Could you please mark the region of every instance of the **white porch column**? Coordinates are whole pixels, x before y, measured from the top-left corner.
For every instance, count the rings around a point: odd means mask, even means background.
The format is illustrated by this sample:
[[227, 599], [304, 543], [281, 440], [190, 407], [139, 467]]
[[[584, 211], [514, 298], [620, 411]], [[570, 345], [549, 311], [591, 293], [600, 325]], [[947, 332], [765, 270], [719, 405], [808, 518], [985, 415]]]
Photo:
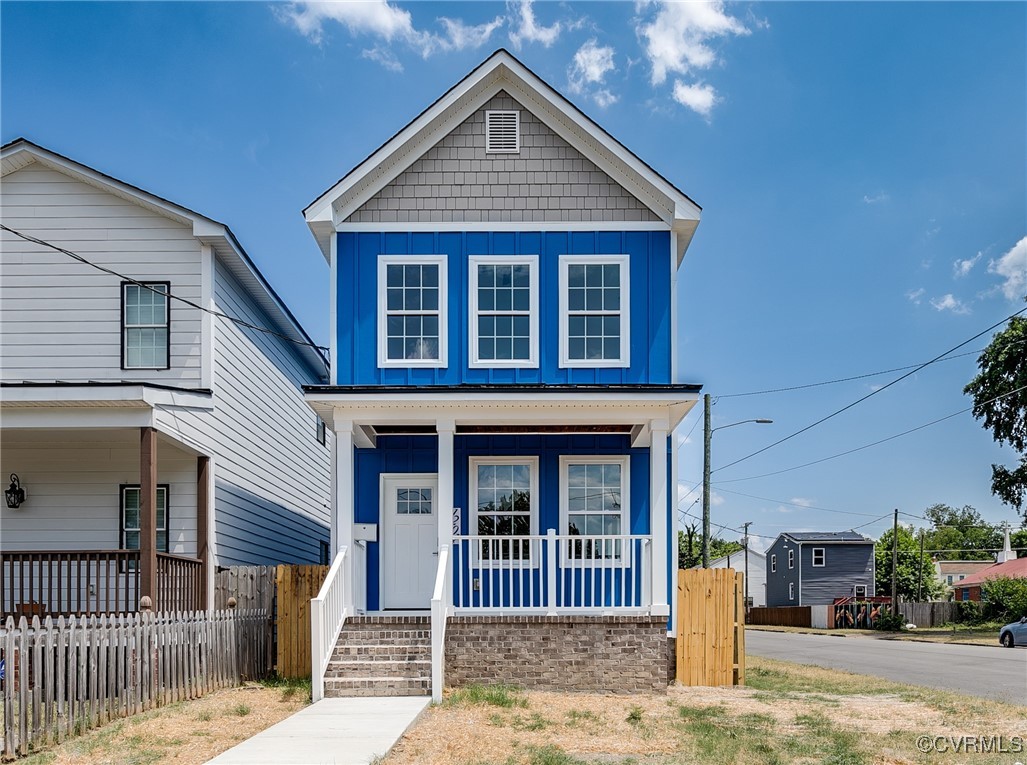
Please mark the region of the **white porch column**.
[[354, 518], [354, 498], [355, 494], [354, 475], [354, 454], [353, 450], [354, 432], [354, 425], [351, 420], [341, 419], [336, 415], [333, 419], [333, 428], [335, 435], [332, 452], [333, 511], [331, 515], [331, 540], [332, 560], [343, 545], [352, 548], [352, 538]]
[[438, 495], [436, 499], [438, 526], [438, 546], [451, 545], [452, 533], [452, 515], [454, 500], [454, 444], [455, 422], [451, 420], [437, 420], [436, 427], [438, 438]]
[[650, 498], [651, 532], [653, 537], [652, 556], [652, 614], [657, 615], [669, 615], [668, 576], [668, 567], [669, 527], [667, 515], [668, 487], [667, 452], [669, 422], [665, 420], [653, 420], [650, 424], [651, 437], [650, 450]]

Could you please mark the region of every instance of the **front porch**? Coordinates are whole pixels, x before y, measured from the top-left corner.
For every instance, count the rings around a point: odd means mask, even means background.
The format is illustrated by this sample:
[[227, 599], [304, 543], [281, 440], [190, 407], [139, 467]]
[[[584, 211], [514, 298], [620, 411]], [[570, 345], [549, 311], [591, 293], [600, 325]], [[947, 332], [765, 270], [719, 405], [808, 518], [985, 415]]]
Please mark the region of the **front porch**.
[[[76, 411], [68, 409], [65, 420], [70, 427], [60, 428], [40, 407], [30, 421], [25, 409], [6, 409], [0, 460], [3, 476], [16, 472], [26, 495], [20, 506], [0, 508], [3, 537], [0, 552], [0, 616], [45, 616], [133, 612], [145, 596], [156, 611], [205, 610], [208, 600], [207, 534], [211, 491], [210, 459], [174, 438], [151, 427], [124, 427], [124, 411], [93, 412], [92, 425], [75, 427]], [[96, 426], [104, 414], [113, 427]], [[42, 414], [48, 426], [38, 428]]]

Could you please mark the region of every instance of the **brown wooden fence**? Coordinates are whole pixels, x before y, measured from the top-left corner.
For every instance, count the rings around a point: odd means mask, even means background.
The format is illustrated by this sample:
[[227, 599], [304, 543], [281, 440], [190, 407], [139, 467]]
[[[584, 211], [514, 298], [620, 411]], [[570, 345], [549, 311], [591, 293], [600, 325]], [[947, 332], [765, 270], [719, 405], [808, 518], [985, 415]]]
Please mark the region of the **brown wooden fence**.
[[234, 599], [235, 603], [232, 607], [238, 610], [257, 610], [266, 614], [263, 639], [270, 648], [265, 655], [267, 663], [266, 670], [268, 674], [274, 671], [275, 655], [275, 599], [277, 566], [234, 566], [230, 568], [219, 570], [215, 575], [214, 608], [219, 610], [228, 609], [230, 599]]
[[276, 579], [277, 601], [276, 629], [277, 635], [277, 674], [286, 678], [308, 677], [311, 673], [311, 637], [310, 600], [316, 597], [329, 570], [329, 566], [317, 565], [278, 566]]
[[744, 575], [731, 569], [691, 569], [678, 571], [677, 598], [678, 614], [676, 676], [678, 683], [694, 686], [725, 686], [745, 684]]
[[755, 607], [748, 610], [747, 623], [751, 625], [780, 626], [805, 627], [810, 628], [812, 624], [810, 606], [793, 606], [789, 607]]
[[942, 626], [955, 622], [958, 615], [958, 602], [926, 602], [924, 603], [899, 603], [899, 612], [907, 622], [914, 624], [921, 628]]
[[3, 759], [8, 759], [34, 751], [110, 721], [170, 703], [199, 697], [210, 691], [263, 676], [270, 647], [264, 638], [265, 613], [252, 610], [178, 613], [143, 613], [57, 618], [8, 619], [0, 632], [0, 656], [5, 668], [2, 684], [3, 708]]

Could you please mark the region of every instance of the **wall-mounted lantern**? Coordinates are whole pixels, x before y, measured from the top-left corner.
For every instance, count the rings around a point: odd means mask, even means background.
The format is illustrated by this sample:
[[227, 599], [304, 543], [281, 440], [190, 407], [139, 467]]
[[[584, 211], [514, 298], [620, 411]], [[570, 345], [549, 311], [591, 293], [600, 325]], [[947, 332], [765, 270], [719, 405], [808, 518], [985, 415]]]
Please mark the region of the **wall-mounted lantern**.
[[10, 476], [11, 482], [10, 487], [4, 492], [8, 508], [17, 508], [26, 500], [26, 494], [24, 489], [20, 486], [20, 482], [17, 474], [13, 473]]

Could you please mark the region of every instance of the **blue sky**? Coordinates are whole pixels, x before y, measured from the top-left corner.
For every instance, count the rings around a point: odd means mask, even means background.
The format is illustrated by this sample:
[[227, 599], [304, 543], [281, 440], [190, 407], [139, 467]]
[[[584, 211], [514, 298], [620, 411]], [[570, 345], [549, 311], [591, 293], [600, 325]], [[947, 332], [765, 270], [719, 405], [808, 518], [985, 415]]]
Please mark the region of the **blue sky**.
[[[29, 139], [227, 223], [315, 339], [328, 342], [328, 270], [301, 218], [305, 206], [499, 46], [508, 49], [703, 206], [703, 220], [681, 270], [680, 351], [684, 381], [702, 383], [715, 398], [714, 426], [756, 417], [774, 418], [774, 425], [743, 425], [714, 435], [714, 521], [732, 528], [752, 520], [752, 532], [771, 537], [787, 529], [884, 530], [892, 507], [917, 515], [934, 502], [975, 505], [991, 522], [1017, 518], [990, 495], [990, 464], [1013, 461], [967, 413], [876, 447], [801, 469], [756, 478], [865, 445], [969, 407], [961, 387], [975, 374], [975, 354], [935, 364], [816, 428], [735, 466], [719, 469], [888, 383], [902, 372], [785, 393], [728, 396], [848, 377], [926, 361], [1022, 308], [1027, 281], [1027, 9], [1024, 3], [774, 3], [752, 4], [572, 3], [354, 3], [329, 5], [236, 3], [4, 3], [0, 8], [2, 30], [1, 140]], [[681, 428], [681, 510], [698, 514], [698, 495], [687, 492], [701, 478], [701, 414], [697, 407]], [[983, 349], [986, 337], [961, 350]]]

